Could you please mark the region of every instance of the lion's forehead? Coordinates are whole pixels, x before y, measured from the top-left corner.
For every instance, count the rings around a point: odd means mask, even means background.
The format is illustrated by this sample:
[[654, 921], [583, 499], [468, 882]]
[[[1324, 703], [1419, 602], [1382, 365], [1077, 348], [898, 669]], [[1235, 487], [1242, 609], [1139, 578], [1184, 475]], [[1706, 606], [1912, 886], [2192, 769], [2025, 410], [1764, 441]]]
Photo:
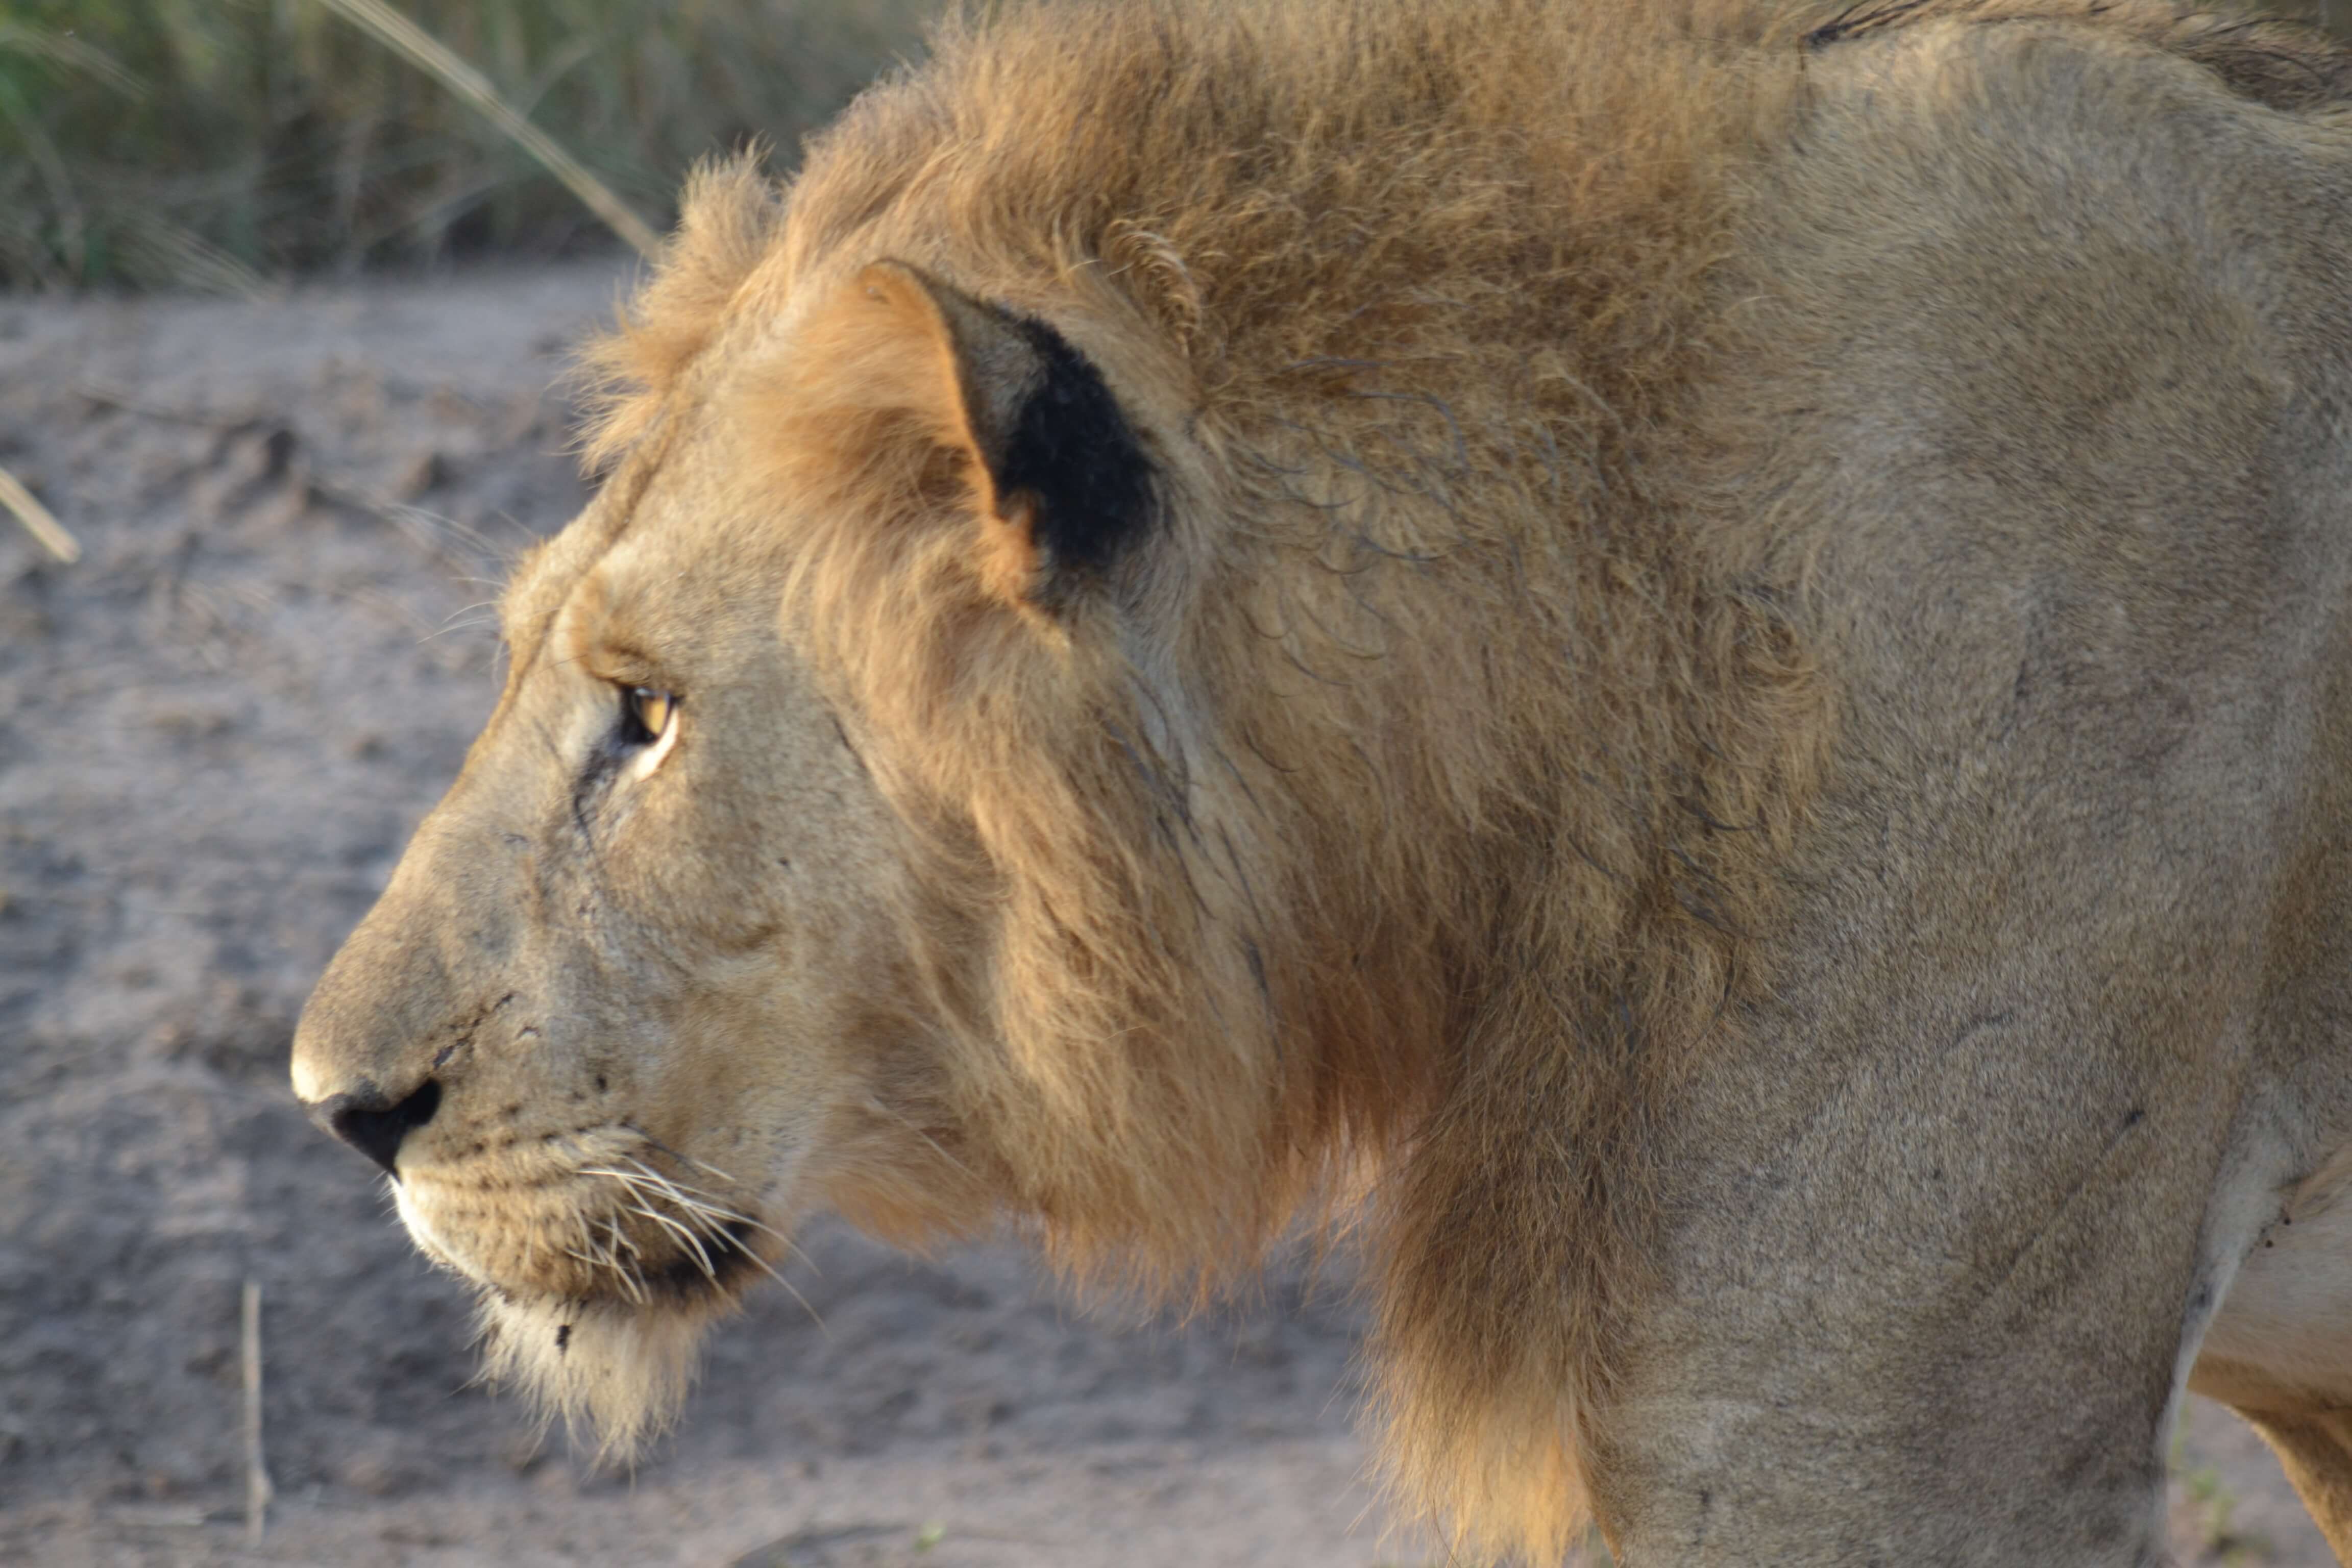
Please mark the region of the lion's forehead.
[[[701, 531], [695, 524], [713, 509], [696, 504], [698, 498], [664, 495], [652, 474], [617, 476], [608, 489], [561, 531], [537, 545], [518, 563], [500, 597], [499, 618], [518, 673], [532, 668], [542, 647], [561, 658], [574, 655], [576, 638], [624, 633], [641, 642], [658, 637], [691, 637], [706, 630], [724, 584], [740, 579], [752, 558], [740, 549], [701, 549], [712, 542], [685, 537]], [[693, 571], [696, 560], [726, 570]]]

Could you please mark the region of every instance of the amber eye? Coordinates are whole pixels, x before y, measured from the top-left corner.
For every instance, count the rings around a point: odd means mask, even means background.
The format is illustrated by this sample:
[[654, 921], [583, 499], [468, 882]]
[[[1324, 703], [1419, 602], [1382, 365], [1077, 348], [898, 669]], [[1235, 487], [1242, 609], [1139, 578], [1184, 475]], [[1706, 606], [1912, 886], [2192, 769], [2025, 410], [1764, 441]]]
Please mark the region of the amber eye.
[[622, 694], [622, 725], [625, 741], [633, 745], [651, 745], [663, 735], [674, 718], [679, 700], [673, 693], [645, 687], [625, 688]]

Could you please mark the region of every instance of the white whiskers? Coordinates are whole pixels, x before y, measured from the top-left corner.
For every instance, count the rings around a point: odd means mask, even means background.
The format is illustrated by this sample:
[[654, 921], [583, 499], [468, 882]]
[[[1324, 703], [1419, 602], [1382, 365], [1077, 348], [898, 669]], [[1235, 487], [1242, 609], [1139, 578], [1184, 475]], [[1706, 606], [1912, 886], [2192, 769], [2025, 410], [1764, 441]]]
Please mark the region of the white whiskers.
[[[611, 1154], [606, 1163], [580, 1167], [578, 1174], [618, 1183], [624, 1194], [623, 1210], [647, 1220], [676, 1239], [709, 1281], [719, 1280], [718, 1258], [732, 1251], [777, 1281], [822, 1329], [824, 1321], [805, 1297], [753, 1247], [746, 1237], [753, 1232], [773, 1237], [786, 1252], [805, 1258], [805, 1254], [784, 1234], [727, 1205], [697, 1185], [666, 1175], [631, 1154]], [[570, 1254], [618, 1279], [634, 1302], [644, 1305], [647, 1293], [641, 1249], [627, 1236], [615, 1217], [602, 1221], [611, 1240], [600, 1241], [582, 1227], [582, 1247]], [[728, 1177], [703, 1163], [672, 1155], [723, 1181]]]

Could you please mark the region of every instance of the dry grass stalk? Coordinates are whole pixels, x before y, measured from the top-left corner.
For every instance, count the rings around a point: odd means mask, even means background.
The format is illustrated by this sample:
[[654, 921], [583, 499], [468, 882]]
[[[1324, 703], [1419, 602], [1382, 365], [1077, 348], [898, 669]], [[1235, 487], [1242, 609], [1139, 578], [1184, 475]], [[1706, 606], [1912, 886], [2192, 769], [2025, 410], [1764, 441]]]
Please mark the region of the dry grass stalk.
[[80, 559], [80, 545], [27, 489], [4, 468], [0, 468], [0, 501], [51, 555], [61, 563], [69, 564]]
[[260, 1332], [261, 1288], [257, 1280], [244, 1282], [242, 1297], [241, 1350], [244, 1405], [244, 1441], [247, 1475], [246, 1530], [248, 1545], [258, 1545], [266, 1529], [268, 1507], [274, 1493], [265, 1461], [262, 1429], [262, 1371]]
[[642, 255], [652, 258], [661, 245], [656, 232], [547, 134], [501, 99], [488, 79], [433, 37], [382, 0], [323, 0], [326, 5], [415, 63], [470, 103], [567, 187], [604, 223]]

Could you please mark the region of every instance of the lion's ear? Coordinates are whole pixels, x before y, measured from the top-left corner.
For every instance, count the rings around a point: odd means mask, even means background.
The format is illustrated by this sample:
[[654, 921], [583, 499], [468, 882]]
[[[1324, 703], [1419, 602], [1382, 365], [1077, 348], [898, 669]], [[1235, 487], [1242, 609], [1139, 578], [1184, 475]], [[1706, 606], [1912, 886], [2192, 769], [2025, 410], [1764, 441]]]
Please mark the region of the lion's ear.
[[868, 303], [891, 311], [897, 326], [921, 334], [932, 353], [937, 383], [920, 395], [938, 397], [938, 427], [965, 456], [980, 516], [981, 574], [992, 589], [1014, 603], [1049, 607], [1089, 576], [1097, 576], [1149, 528], [1155, 479], [1142, 444], [1096, 366], [1049, 324], [972, 299], [902, 263], [884, 260], [864, 268], [856, 285]]

